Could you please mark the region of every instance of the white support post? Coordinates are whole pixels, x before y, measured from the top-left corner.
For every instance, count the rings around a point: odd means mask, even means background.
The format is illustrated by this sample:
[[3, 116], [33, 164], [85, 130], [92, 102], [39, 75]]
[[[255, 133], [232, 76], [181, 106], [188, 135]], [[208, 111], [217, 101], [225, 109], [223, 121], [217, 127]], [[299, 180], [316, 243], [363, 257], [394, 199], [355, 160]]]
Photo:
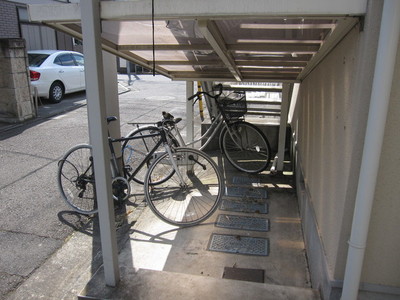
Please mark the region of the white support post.
[[108, 145], [107, 133], [104, 79], [101, 44], [100, 41], [100, 14], [99, 9], [100, 5], [99, 0], [86, 0], [80, 2], [81, 8], [81, 14], [83, 37], [83, 46], [85, 57], [85, 69], [86, 89], [88, 109], [89, 131], [90, 141], [93, 147], [94, 166], [96, 179], [96, 193], [98, 205], [101, 241], [104, 267], [105, 281], [106, 285], [112, 286], [116, 286], [119, 280], [119, 272], [115, 224], [111, 187], [110, 153]]
[[[194, 114], [193, 101], [186, 101], [186, 120], [187, 118], [186, 129], [187, 132], [186, 137], [186, 142], [190, 142], [194, 140]], [[193, 95], [194, 93], [194, 82], [192, 81], [187, 81], [186, 84], [186, 99]]]
[[280, 119], [279, 135], [278, 146], [278, 151], [277, 155], [278, 159], [277, 164], [277, 171], [283, 171], [284, 164], [285, 146], [286, 138], [286, 134], [288, 118], [289, 104], [290, 84], [288, 83], [283, 83], [282, 92], [281, 114]]

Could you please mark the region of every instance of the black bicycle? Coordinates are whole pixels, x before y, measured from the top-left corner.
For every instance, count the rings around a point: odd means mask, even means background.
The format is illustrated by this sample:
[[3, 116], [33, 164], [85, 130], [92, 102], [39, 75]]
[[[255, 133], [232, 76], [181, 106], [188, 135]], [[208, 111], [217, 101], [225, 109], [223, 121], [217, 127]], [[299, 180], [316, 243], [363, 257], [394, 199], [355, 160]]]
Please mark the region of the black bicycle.
[[[111, 155], [110, 168], [111, 166], [113, 198], [118, 201], [124, 201], [129, 197], [131, 188], [130, 181], [134, 179], [137, 174], [146, 170], [144, 182], [144, 191], [146, 200], [151, 210], [160, 218], [170, 224], [181, 226], [188, 226], [197, 224], [207, 219], [217, 208], [224, 191], [222, 177], [215, 162], [204, 152], [191, 148], [175, 147], [167, 137], [167, 132], [163, 123], [159, 122], [146, 136], [133, 136], [114, 139], [110, 137], [108, 138]], [[70, 149], [59, 162], [57, 175], [59, 189], [63, 198], [70, 207], [82, 214], [93, 214], [97, 212], [97, 207], [94, 169], [93, 165], [92, 146], [87, 144], [80, 144]], [[120, 142], [125, 142], [136, 139], [144, 141], [149, 139], [156, 141], [150, 148], [146, 146], [148, 151], [143, 159], [133, 169], [131, 164], [123, 164], [122, 171], [120, 170], [113, 143]], [[129, 152], [130, 158], [138, 157], [137, 151], [141, 150], [130, 147], [123, 150]], [[116, 117], [107, 118], [108, 123], [114, 121]]]

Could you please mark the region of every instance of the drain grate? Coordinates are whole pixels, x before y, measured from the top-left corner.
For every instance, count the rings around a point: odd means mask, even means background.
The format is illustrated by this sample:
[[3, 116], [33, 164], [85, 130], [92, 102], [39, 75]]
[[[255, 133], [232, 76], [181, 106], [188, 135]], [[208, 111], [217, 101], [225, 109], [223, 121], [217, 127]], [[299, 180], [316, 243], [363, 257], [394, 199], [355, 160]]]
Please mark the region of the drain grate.
[[228, 199], [224, 199], [221, 204], [220, 208], [221, 210], [238, 212], [253, 213], [267, 214], [268, 212], [268, 205], [266, 202], [256, 201], [258, 202], [252, 201], [244, 201]]
[[253, 255], [260, 256], [269, 256], [269, 240], [266, 238], [260, 238], [250, 237], [235, 235], [229, 235], [217, 234], [213, 233], [210, 239], [208, 250], [213, 251], [230, 253], [235, 254]]
[[255, 282], [261, 283], [264, 283], [264, 270], [262, 269], [253, 269], [243, 268], [229, 267], [225, 267], [224, 270], [222, 278], [226, 279], [230, 279]]
[[260, 178], [252, 177], [234, 176], [232, 179], [232, 183], [235, 184], [246, 184], [248, 185], [255, 184], [259, 185], [261, 181], [260, 182]]
[[215, 226], [225, 228], [243, 230], [257, 231], [261, 231], [265, 232], [269, 231], [269, 220], [264, 218], [250, 217], [244, 216], [230, 215], [222, 214], [218, 216]]
[[260, 188], [251, 188], [241, 187], [231, 186], [225, 188], [225, 195], [229, 197], [251, 198], [256, 198], [261, 199], [259, 198], [266, 199], [267, 197], [267, 193], [266, 189]]

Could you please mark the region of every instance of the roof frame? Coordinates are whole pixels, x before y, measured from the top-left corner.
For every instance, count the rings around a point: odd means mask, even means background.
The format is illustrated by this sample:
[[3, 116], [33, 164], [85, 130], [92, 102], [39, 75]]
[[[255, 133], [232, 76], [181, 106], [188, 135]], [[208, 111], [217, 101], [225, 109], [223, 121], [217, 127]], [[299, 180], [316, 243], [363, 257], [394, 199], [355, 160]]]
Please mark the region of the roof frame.
[[[145, 35], [148, 29], [143, 24], [151, 19], [151, 1], [145, 0], [133, 1], [100, 1], [101, 22], [109, 29], [115, 25], [115, 31], [102, 36], [102, 45], [103, 49], [149, 69], [153, 69], [152, 49], [156, 51], [155, 71], [172, 79], [181, 80], [272, 81], [297, 82], [303, 80], [358, 22], [358, 17], [365, 14], [367, 0], [339, 0], [334, 2], [327, 0], [299, 0], [294, 3], [290, 0], [253, 0], [251, 7], [240, 0], [215, 0], [206, 4], [193, 0], [174, 0], [174, 6], [169, 2], [160, 1], [155, 3], [155, 19], [159, 26], [156, 33], [162, 35], [154, 45]], [[53, 5], [28, 5], [31, 21], [41, 21], [54, 28], [78, 38], [82, 38], [80, 23], [80, 3], [57, 3]], [[123, 31], [126, 26], [142, 26], [140, 30]], [[168, 28], [169, 22], [175, 22], [175, 27]], [[163, 20], [168, 25], [162, 26]], [[112, 23], [123, 24], [119, 26]]]
[[207, 41], [209, 42], [213, 49], [224, 63], [231, 73], [235, 77], [236, 81], [242, 81], [242, 77], [226, 45], [222, 36], [214, 22], [209, 20], [198, 20], [197, 23], [200, 30]]

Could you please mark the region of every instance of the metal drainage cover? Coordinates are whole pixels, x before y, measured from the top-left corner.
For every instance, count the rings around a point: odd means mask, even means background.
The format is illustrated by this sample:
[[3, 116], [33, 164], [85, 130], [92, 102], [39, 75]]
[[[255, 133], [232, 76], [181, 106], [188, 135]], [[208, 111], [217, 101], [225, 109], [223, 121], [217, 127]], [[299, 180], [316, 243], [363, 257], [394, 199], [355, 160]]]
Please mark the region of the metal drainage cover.
[[235, 254], [253, 255], [262, 256], [269, 256], [269, 240], [266, 238], [258, 238], [235, 235], [212, 234], [209, 244], [208, 250], [213, 251], [230, 253]]
[[257, 202], [241, 201], [228, 199], [224, 199], [221, 204], [220, 208], [221, 210], [238, 212], [253, 213], [267, 214], [268, 212], [268, 204], [265, 202]]
[[249, 217], [245, 216], [240, 216], [222, 214], [218, 216], [215, 226], [225, 228], [242, 230], [259, 231], [265, 232], [269, 231], [269, 220], [264, 218]]
[[239, 176], [234, 176], [232, 179], [232, 183], [235, 184], [255, 184], [259, 185], [260, 183], [260, 178], [245, 177]]
[[232, 187], [226, 187], [225, 190], [225, 195], [229, 197], [253, 198], [262, 198], [266, 199], [267, 197], [267, 193], [266, 189], [260, 188], [254, 188], [238, 187], [234, 187], [230, 186]]
[[263, 269], [253, 269], [243, 268], [229, 267], [225, 267], [224, 270], [222, 278], [227, 279], [239, 280], [246, 281], [256, 282], [260, 283], [264, 283], [264, 273], [265, 273]]

